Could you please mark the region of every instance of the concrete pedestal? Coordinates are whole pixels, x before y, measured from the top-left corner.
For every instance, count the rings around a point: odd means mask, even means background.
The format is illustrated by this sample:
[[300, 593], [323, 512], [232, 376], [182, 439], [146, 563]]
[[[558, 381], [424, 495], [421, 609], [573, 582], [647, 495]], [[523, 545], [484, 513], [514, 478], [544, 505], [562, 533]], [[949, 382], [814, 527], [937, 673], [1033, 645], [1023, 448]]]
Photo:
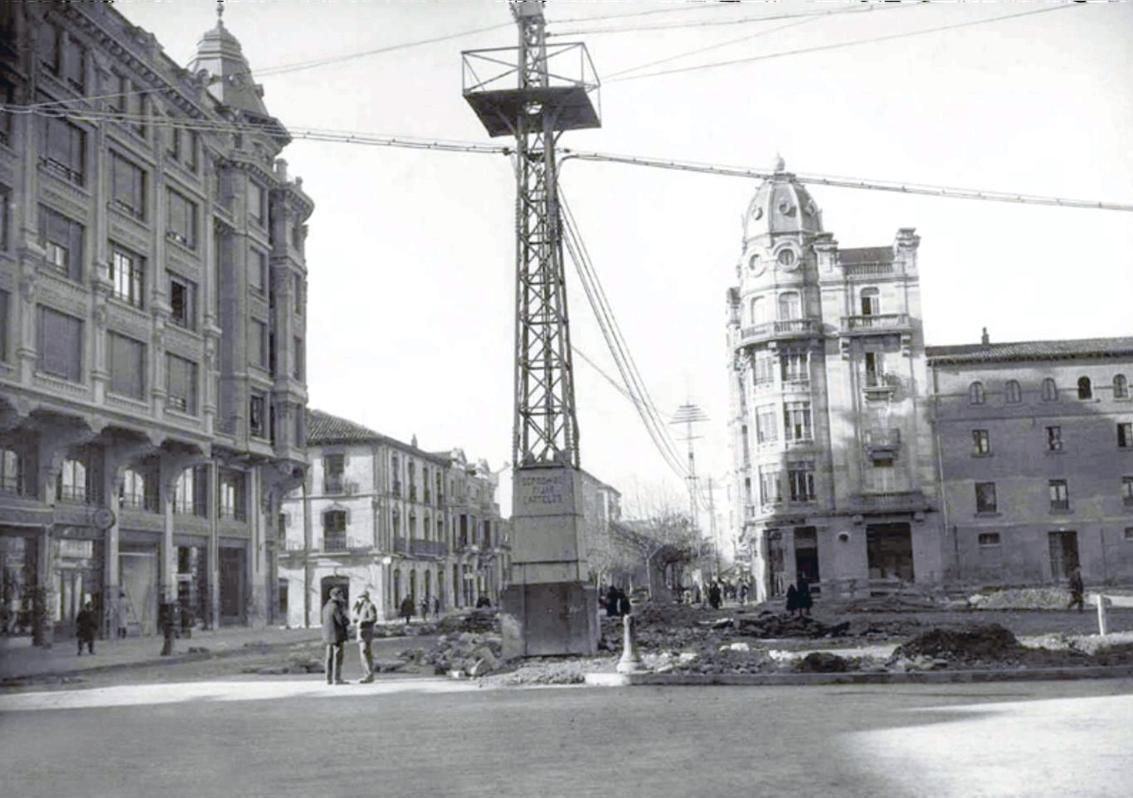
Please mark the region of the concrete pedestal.
[[513, 484], [513, 516], [511, 586], [503, 591], [500, 602], [504, 657], [592, 654], [596, 652], [598, 633], [596, 590], [586, 582], [586, 567], [583, 543], [584, 527], [581, 477], [575, 469], [560, 465], [541, 465], [516, 468]]
[[599, 634], [597, 591], [592, 585], [578, 582], [557, 583], [509, 586], [501, 593], [500, 614], [504, 658], [569, 655], [592, 655], [596, 653]]

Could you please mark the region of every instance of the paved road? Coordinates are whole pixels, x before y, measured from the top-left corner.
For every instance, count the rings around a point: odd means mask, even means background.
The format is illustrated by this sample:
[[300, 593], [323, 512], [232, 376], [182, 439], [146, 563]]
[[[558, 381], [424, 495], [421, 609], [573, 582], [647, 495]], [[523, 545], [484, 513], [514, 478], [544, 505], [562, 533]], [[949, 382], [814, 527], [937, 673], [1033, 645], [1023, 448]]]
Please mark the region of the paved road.
[[810, 796], [1127, 796], [1133, 793], [1133, 773], [1128, 764], [1133, 744], [1133, 680], [1028, 684], [803, 688], [583, 688], [484, 690], [465, 683], [428, 679], [394, 679], [372, 685], [324, 686], [318, 678], [262, 677], [173, 684], [145, 684], [0, 696], [0, 794], [7, 796], [315, 796], [602, 796], [771, 795]]

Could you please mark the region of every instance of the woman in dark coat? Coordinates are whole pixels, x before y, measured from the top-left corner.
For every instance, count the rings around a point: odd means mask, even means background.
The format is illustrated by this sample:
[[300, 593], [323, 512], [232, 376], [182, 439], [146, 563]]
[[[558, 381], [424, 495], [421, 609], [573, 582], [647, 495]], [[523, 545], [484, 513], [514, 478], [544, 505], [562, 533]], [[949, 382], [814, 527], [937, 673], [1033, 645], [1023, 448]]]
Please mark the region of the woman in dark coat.
[[805, 615], [809, 616], [810, 610], [813, 604], [813, 601], [808, 582], [805, 575], [800, 574], [797, 581], [798, 586], [797, 591], [797, 598], [800, 615]]
[[620, 614], [619, 597], [619, 591], [615, 586], [611, 585], [606, 594], [606, 611], [607, 617], [616, 617]]
[[787, 588], [786, 595], [786, 610], [789, 614], [799, 610], [799, 605], [798, 592], [794, 584], [792, 584]]

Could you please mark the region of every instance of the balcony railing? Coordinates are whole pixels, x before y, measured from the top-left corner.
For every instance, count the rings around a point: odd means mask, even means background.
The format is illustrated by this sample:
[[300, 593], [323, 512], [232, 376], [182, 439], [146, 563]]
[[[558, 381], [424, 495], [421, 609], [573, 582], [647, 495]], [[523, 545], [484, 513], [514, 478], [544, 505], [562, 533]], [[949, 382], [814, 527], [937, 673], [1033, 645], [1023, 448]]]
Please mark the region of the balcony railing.
[[813, 336], [821, 333], [821, 325], [817, 320], [809, 319], [797, 319], [791, 320], [766, 322], [742, 328], [740, 332], [740, 339], [738, 343], [740, 347], [769, 340], [805, 336]]
[[884, 429], [871, 429], [866, 431], [865, 438], [865, 444], [867, 448], [871, 450], [897, 450], [900, 446], [900, 429], [892, 428]]
[[410, 553], [414, 555], [429, 556], [437, 557], [447, 555], [448, 551], [448, 544], [444, 541], [440, 541], [416, 539], [410, 540]]
[[23, 486], [21, 478], [17, 476], [4, 476], [0, 478], [0, 492], [15, 495], [23, 495]]
[[323, 550], [330, 552], [344, 551], [348, 550], [347, 537], [345, 532], [325, 532], [323, 542]]
[[842, 328], [843, 334], [868, 334], [878, 332], [889, 332], [909, 329], [910, 325], [910, 318], [908, 314], [898, 313], [894, 314], [859, 315], [842, 317]]
[[927, 499], [922, 491], [902, 491], [898, 492], [884, 492], [860, 494], [854, 497], [852, 502], [856, 509], [867, 511], [893, 511], [897, 510], [912, 511], [924, 510], [928, 508]]
[[1070, 512], [1070, 504], [1069, 500], [1051, 500], [1050, 505], [1051, 512]]
[[338, 495], [352, 495], [358, 492], [358, 483], [353, 481], [348, 481], [339, 476], [332, 476], [324, 479], [324, 493]]
[[894, 270], [894, 264], [885, 262], [862, 262], [864, 263], [842, 264], [843, 274], [848, 277], [870, 277], [891, 274]]
[[120, 498], [120, 506], [124, 509], [136, 510], [154, 513], [159, 512], [159, 503], [158, 496], [154, 494], [132, 493], [123, 493]]

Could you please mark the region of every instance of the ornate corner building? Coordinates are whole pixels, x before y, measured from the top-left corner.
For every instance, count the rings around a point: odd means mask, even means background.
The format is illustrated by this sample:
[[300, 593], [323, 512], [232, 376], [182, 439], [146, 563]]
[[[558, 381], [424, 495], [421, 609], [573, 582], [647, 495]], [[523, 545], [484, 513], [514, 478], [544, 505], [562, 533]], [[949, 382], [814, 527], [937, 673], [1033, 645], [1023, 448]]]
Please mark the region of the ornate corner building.
[[34, 627], [40, 639], [68, 632], [82, 603], [92, 601], [108, 628], [144, 634], [157, 632], [159, 605], [179, 608], [180, 624], [267, 623], [279, 613], [275, 559], [281, 498], [302, 480], [305, 467], [305, 237], [313, 203], [277, 157], [290, 140], [286, 130], [269, 114], [236, 38], [220, 23], [203, 35], [187, 70], [169, 58], [152, 35], [133, 25], [108, 2], [0, 3], [0, 101], [12, 109], [0, 114], [0, 552], [4, 608], [10, 629]]
[[318, 626], [321, 608], [333, 587], [339, 587], [349, 599], [367, 589], [383, 619], [396, 619], [400, 603], [409, 596], [419, 616], [424, 606], [430, 614], [476, 605], [484, 597], [495, 607], [510, 567], [509, 529], [494, 498], [499, 480], [484, 461], [469, 462], [461, 449], [432, 453], [346, 420], [315, 409], [308, 414], [307, 439], [311, 463], [306, 482], [284, 499], [282, 520], [287, 542], [280, 559], [280, 579], [287, 587], [288, 623], [293, 626]]
[[939, 581], [942, 572], [938, 494], [927, 392], [928, 374], [920, 313], [917, 249], [919, 240], [913, 229], [901, 228], [890, 246], [844, 249], [823, 228], [820, 210], [808, 192], [779, 160], [774, 174], [759, 186], [744, 215], [742, 251], [736, 272], [739, 283], [726, 294], [731, 397], [729, 430], [734, 452], [736, 514], [740, 545], [749, 551], [759, 600], [782, 593], [799, 572], [828, 590], [854, 592], [872, 579]]

